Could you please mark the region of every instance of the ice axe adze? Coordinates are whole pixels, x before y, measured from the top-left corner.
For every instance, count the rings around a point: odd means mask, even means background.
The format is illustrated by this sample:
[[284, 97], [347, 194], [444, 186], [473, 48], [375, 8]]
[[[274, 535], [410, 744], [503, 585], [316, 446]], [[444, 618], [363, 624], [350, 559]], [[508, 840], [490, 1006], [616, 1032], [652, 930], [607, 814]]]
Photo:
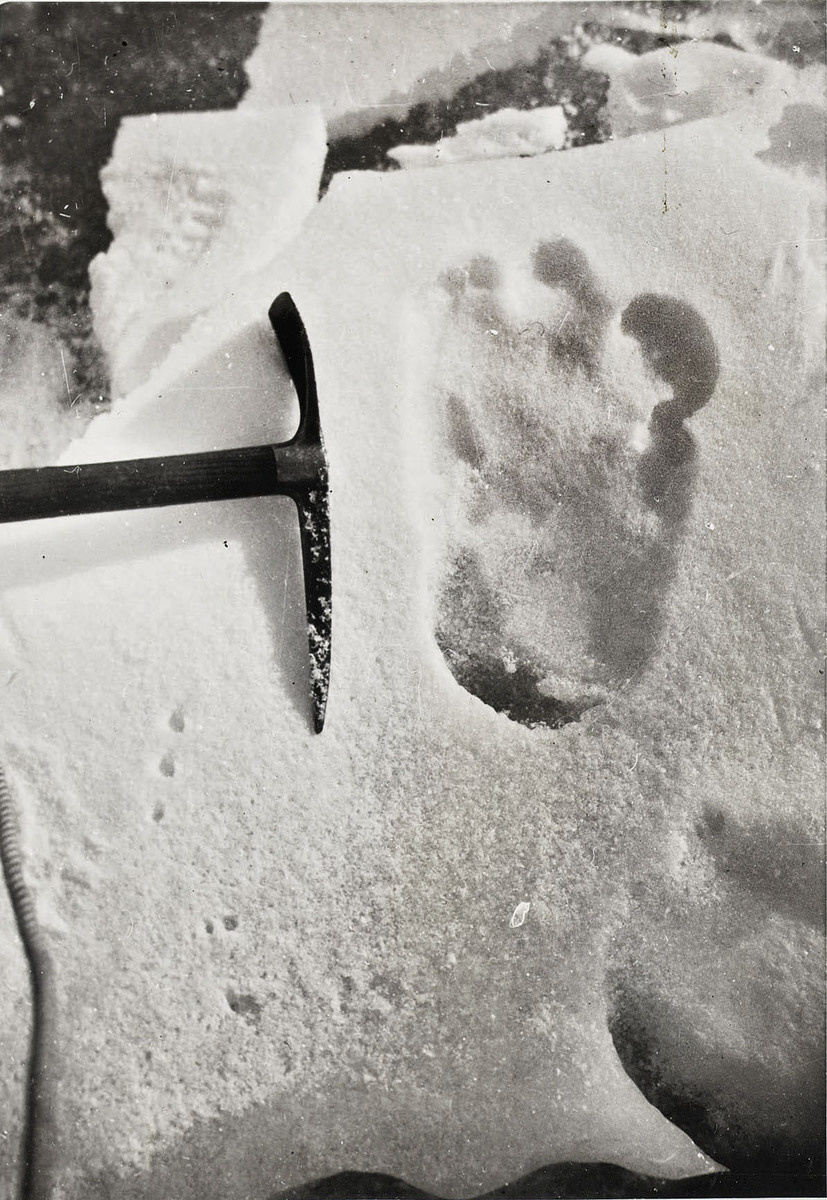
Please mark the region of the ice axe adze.
[[321, 733], [324, 723], [329, 681], [331, 646], [331, 575], [327, 461], [321, 431], [313, 362], [305, 327], [290, 294], [283, 292], [274, 301], [268, 314], [298, 395], [300, 414], [298, 430], [289, 441], [272, 445], [102, 463], [0, 471], [0, 523], [52, 517], [283, 494], [292, 498], [298, 509], [307, 616], [314, 729]]

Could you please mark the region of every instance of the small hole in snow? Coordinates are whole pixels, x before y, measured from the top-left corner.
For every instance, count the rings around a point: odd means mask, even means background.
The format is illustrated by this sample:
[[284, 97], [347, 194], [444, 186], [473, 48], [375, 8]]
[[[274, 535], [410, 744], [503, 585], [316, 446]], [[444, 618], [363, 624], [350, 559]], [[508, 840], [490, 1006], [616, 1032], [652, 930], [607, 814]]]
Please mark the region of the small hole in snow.
[[214, 926], [212, 921], [208, 920], [205, 923], [205, 930], [207, 934], [212, 935], [214, 932]]
[[153, 811], [153, 821], [160, 822], [165, 817], [165, 808], [161, 803], [157, 803]]
[[169, 726], [174, 732], [181, 733], [185, 730], [185, 720], [183, 710], [178, 706], [171, 714], [169, 718]]
[[238, 925], [238, 917], [230, 915], [224, 918], [224, 926], [226, 930], [233, 931], [237, 929]]
[[726, 818], [723, 812], [712, 806], [708, 806], [704, 812], [706, 827], [711, 834], [718, 835], [724, 831], [726, 824]]
[[230, 989], [226, 993], [227, 1003], [232, 1012], [243, 1018], [251, 1026], [258, 1027], [262, 1012], [262, 1005], [253, 994], [239, 994]]
[[169, 778], [173, 777], [175, 773], [175, 761], [172, 753], [168, 752], [163, 757], [159, 765], [159, 769], [162, 775]]

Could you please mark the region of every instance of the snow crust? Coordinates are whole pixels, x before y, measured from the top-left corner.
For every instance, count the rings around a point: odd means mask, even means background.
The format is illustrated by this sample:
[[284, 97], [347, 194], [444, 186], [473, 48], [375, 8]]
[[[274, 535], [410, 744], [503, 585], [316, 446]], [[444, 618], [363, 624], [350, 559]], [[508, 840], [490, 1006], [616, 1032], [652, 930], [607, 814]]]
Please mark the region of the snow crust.
[[[274, 294], [291, 291], [313, 345], [331, 477], [334, 643], [328, 726], [311, 734], [296, 512], [281, 499], [68, 519], [1, 530], [0, 678], [7, 684], [2, 758], [21, 806], [29, 876], [58, 969], [62, 1196], [259, 1197], [343, 1168], [380, 1170], [448, 1196], [472, 1196], [555, 1160], [607, 1161], [674, 1178], [715, 1166], [644, 1098], [620, 1063], [609, 1023], [645, 1011], [644, 1030], [673, 1074], [753, 1129], [805, 1129], [824, 1056], [820, 1033], [803, 1014], [822, 1008], [820, 798], [823, 441], [823, 186], [818, 176], [772, 157], [779, 97], [759, 93], [728, 114], [652, 124], [648, 106], [619, 142], [551, 156], [338, 179], [304, 221], [320, 126], [304, 117], [287, 126], [278, 171], [257, 200], [247, 182], [207, 220], [212, 257], [195, 287], [186, 223], [201, 179], [225, 197], [238, 171], [230, 150], [263, 128], [245, 113], [127, 125], [115, 162], [147, 162], [146, 224], [135, 230], [134, 175], [118, 165], [107, 177], [112, 212], [132, 212], [96, 277], [100, 333], [122, 379], [141, 383], [62, 455], [65, 463], [284, 440], [295, 428], [296, 401], [265, 317]], [[700, 464], [679, 529], [642, 510], [636, 478], [652, 411], [671, 391], [621, 317], [640, 295], [674, 296], [705, 319], [721, 356], [715, 394], [690, 424]], [[447, 664], [470, 639], [504, 667], [527, 653], [552, 692], [588, 701], [581, 719], [556, 730], [514, 722], [459, 685]], [[630, 552], [657, 609], [648, 652], [628, 670], [616, 647], [634, 623]], [[175, 253], [153, 241], [177, 136], [194, 185], [170, 196]], [[0, 995], [0, 1029], [22, 1029], [25, 981], [12, 970]], [[706, 54], [694, 93], [713, 94], [722, 58]], [[587, 572], [595, 568], [613, 584], [596, 619]], [[451, 578], [473, 558], [466, 608], [451, 600]], [[162, 326], [174, 346], [161, 365], [145, 351]], [[4, 1111], [15, 1112], [21, 1072], [2, 1081]], [[284, 211], [272, 206], [295, 163]]]

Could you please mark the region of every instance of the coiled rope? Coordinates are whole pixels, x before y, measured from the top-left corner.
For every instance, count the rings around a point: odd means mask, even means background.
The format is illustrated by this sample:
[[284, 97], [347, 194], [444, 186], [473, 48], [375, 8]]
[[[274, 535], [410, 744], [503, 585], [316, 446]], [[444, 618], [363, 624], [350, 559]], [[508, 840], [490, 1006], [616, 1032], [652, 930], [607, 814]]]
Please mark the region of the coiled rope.
[[48, 1200], [52, 1187], [51, 1163], [54, 1131], [52, 1095], [46, 1065], [47, 1027], [52, 1005], [54, 978], [52, 963], [45, 940], [38, 924], [34, 902], [24, 877], [16, 811], [5, 773], [0, 765], [0, 859], [19, 934], [27, 961], [31, 982], [32, 1007], [23, 1132], [21, 1142], [22, 1167], [19, 1192], [20, 1200]]

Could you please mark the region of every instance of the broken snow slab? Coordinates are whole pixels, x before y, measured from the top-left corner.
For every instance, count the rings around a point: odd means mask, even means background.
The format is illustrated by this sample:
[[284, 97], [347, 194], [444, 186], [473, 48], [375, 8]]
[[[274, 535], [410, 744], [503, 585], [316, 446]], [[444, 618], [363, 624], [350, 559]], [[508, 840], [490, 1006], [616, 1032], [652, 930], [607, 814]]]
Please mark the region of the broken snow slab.
[[564, 148], [567, 141], [568, 125], [562, 105], [538, 108], [527, 112], [514, 109], [502, 109], [492, 115], [459, 124], [455, 135], [442, 139], [433, 146], [415, 144], [398, 146], [388, 151], [388, 155], [404, 168], [441, 165], [496, 157], [536, 155]]
[[318, 110], [312, 108], [259, 111], [243, 107], [237, 112], [150, 115], [122, 121], [111, 160], [102, 173], [102, 185], [109, 207], [108, 222], [114, 238], [111, 248], [91, 263], [92, 302], [97, 332], [109, 360], [114, 395], [122, 396], [144, 382], [186, 330], [194, 316], [226, 298], [238, 279], [276, 256], [295, 235], [316, 201], [325, 151], [324, 125]]
[[762, 127], [757, 114], [775, 118], [797, 93], [799, 101], [823, 102], [823, 71], [813, 67], [803, 73], [787, 64], [711, 42], [689, 42], [661, 48], [639, 56], [607, 43], [593, 46], [584, 57], [584, 66], [610, 75], [609, 116], [613, 136], [622, 137], [657, 129], [666, 130], [679, 123], [715, 116], [728, 111], [742, 114], [745, 129]]
[[[369, 9], [359, 5], [327, 4], [309, 8], [299, 5], [271, 4], [265, 13], [256, 50], [245, 65], [251, 87], [243, 103], [256, 107], [319, 105], [329, 120], [359, 113], [406, 110], [405, 94], [441, 69], [457, 84], [486, 69], [485, 54], [504, 54], [513, 60], [512, 31], [531, 10], [519, 5], [496, 9], [483, 4], [435, 5], [405, 10], [393, 5], [375, 5]], [[552, 13], [561, 6], [554, 4], [543, 9]], [[388, 93], [395, 88], [395, 105]]]
[[58, 1185], [66, 1197], [259, 1198], [341, 1170], [375, 1170], [451, 1198], [486, 1192], [553, 1161], [605, 1161], [669, 1179], [736, 1164], [770, 1143], [782, 1162], [821, 1138], [823, 963], [820, 663], [823, 351], [822, 184], [763, 157], [772, 137], [739, 138], [723, 118], [658, 133], [567, 154], [337, 180], [280, 263], [194, 324], [161, 370], [63, 456], [70, 462], [283, 439], [295, 422], [295, 401], [265, 316], [272, 294], [289, 288], [309, 329], [331, 470], [334, 636], [330, 705], [324, 735], [311, 734], [296, 519], [289, 501], [265, 500], [44, 522], [3, 531], [2, 673], [7, 682], [2, 754], [23, 818], [27, 873], [59, 980], [51, 1077], [56, 1092]]

